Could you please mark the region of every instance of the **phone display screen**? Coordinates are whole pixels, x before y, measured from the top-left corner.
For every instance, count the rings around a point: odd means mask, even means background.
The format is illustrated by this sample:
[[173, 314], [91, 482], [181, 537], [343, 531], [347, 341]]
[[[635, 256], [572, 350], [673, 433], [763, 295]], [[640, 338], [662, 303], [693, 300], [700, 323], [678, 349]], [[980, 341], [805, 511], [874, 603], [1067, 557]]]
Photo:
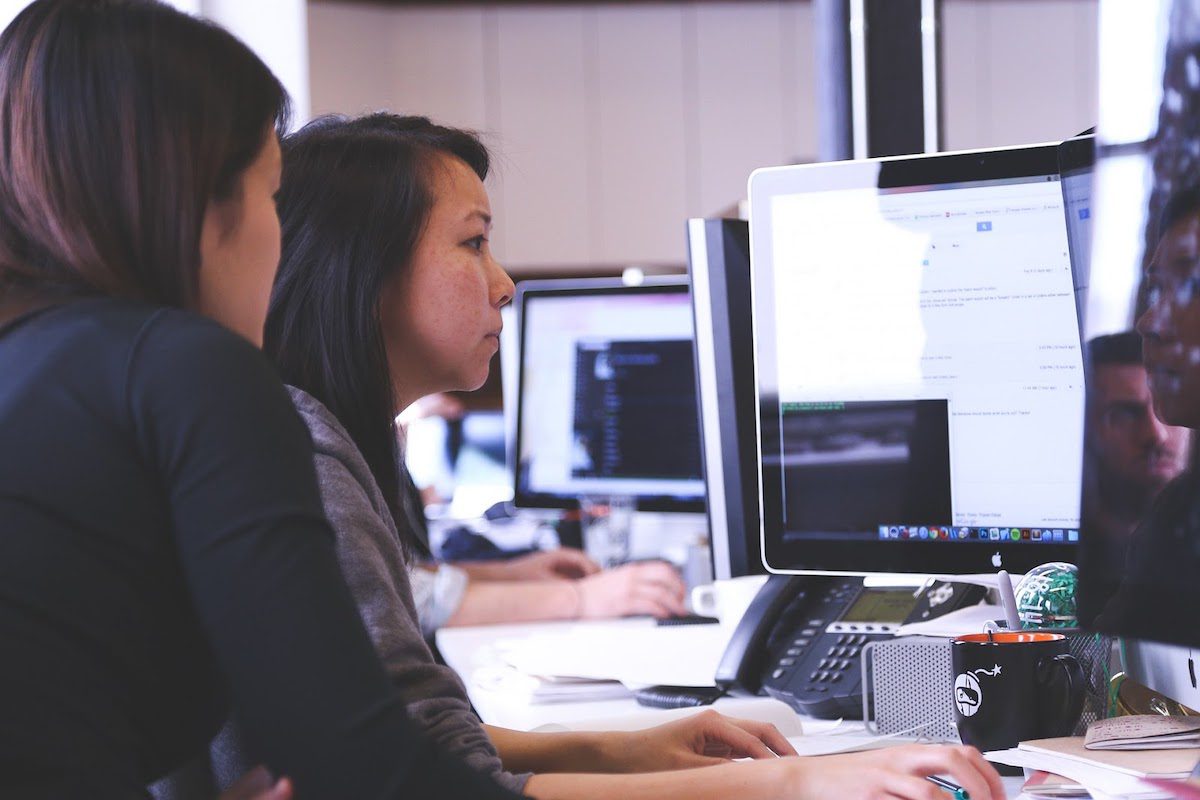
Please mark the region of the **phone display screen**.
[[918, 601], [911, 589], [866, 589], [861, 594], [845, 612], [840, 621], [853, 622], [899, 623], [904, 621], [916, 606]]

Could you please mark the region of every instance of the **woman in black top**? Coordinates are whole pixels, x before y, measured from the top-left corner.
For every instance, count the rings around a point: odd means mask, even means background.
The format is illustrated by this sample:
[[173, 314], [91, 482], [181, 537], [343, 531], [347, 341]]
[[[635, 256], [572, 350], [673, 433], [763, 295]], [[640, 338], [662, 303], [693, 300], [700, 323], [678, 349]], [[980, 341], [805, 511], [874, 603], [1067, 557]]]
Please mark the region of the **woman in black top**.
[[253, 745], [273, 769], [294, 779], [297, 797], [508, 796], [431, 748], [410, 726], [366, 635], [340, 573], [314, 481], [309, 440], [273, 370], [256, 349], [280, 244], [272, 197], [280, 174], [277, 134], [286, 118], [286, 94], [264, 65], [230, 34], [150, 0], [37, 0], [0, 37], [0, 644], [0, 797], [145, 797], [144, 786], [203, 749], [232, 705]]

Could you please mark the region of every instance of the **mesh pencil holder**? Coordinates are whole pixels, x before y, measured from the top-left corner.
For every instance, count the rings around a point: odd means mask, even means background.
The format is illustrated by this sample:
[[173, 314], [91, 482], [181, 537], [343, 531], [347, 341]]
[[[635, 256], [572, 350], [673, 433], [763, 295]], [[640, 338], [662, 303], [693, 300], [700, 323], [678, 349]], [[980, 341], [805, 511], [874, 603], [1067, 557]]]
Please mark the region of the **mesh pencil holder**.
[[1111, 676], [1115, 638], [1077, 628], [1045, 628], [1034, 631], [1063, 634], [1067, 637], [1069, 652], [1079, 661], [1086, 679], [1084, 701], [1080, 717], [1072, 735], [1083, 735], [1091, 723], [1108, 716], [1109, 680]]

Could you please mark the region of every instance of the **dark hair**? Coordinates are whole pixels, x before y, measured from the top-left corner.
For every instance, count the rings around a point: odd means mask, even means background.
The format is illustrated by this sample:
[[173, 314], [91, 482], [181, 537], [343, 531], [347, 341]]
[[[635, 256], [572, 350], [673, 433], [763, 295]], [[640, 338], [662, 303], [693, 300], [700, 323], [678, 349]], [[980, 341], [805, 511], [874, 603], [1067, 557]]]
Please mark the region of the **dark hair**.
[[1158, 231], [1160, 237], [1184, 217], [1200, 212], [1200, 186], [1190, 186], [1173, 193], [1166, 203], [1161, 213]]
[[282, 254], [264, 332], [264, 352], [275, 361], [284, 381], [306, 391], [325, 405], [347, 430], [366, 461], [394, 515], [400, 511], [400, 483], [394, 423], [397, 410], [381, 328], [380, 295], [386, 281], [409, 266], [435, 200], [431, 187], [434, 171], [445, 156], [461, 159], [483, 180], [487, 177], [490, 155], [474, 133], [436, 125], [428, 119], [379, 113], [353, 119], [333, 115], [315, 120], [283, 141], [283, 176], [278, 202], [282, 231]]
[[284, 88], [259, 58], [229, 32], [152, 0], [38, 0], [22, 11], [0, 37], [0, 301], [7, 292], [94, 294], [128, 297], [176, 307], [189, 307], [195, 299], [203, 218], [210, 201], [236, 197], [239, 176], [261, 152], [269, 126], [285, 130], [289, 104]]
[[1088, 362], [1090, 368], [1105, 365], [1142, 365], [1142, 337], [1135, 331], [1124, 331], [1119, 333], [1097, 336], [1088, 342]]

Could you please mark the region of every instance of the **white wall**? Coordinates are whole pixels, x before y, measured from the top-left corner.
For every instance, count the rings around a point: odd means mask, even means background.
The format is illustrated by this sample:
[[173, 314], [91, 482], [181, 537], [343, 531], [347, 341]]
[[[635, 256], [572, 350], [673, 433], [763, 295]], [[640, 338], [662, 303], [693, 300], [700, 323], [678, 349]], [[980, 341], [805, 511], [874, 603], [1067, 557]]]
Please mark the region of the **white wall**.
[[[196, 12], [222, 25], [243, 41], [262, 59], [281, 81], [291, 97], [293, 112], [293, 125], [301, 125], [310, 118], [309, 62], [306, 0], [169, 0], [185, 10]], [[189, 8], [198, 5], [199, 9]]]
[[944, 149], [964, 149], [1061, 140], [1096, 125], [1098, 112], [1098, 0], [942, 0]]
[[[817, 146], [813, 13], [809, 0], [748, 0], [744, 2], [562, 3], [529, 6], [478, 4], [384, 6], [368, 3], [309, 0], [309, 23], [313, 109], [318, 113], [389, 109], [481, 130], [499, 157], [499, 170], [488, 186], [497, 212], [496, 250], [511, 268], [523, 271], [561, 271], [635, 263], [684, 263], [683, 219], [725, 211], [744, 195], [747, 174], [755, 167], [813, 159]], [[942, 0], [944, 149], [960, 149], [1061, 139], [1095, 123], [1097, 0]]]
[[[310, 116], [307, 10], [305, 0], [163, 0], [183, 12], [206, 17], [229, 29], [255, 51], [280, 79], [292, 97], [295, 122], [302, 125]], [[7, 26], [19, 11], [29, 4], [30, 0], [0, 0], [0, 29]]]
[[384, 110], [425, 114], [443, 123], [479, 129], [498, 156], [497, 175], [488, 183], [497, 220], [493, 246], [511, 269], [565, 271], [631, 263], [683, 265], [685, 257], [684, 219], [723, 211], [744, 195], [746, 178], [753, 167], [812, 158], [817, 149], [810, 4], [799, 0], [685, 3], [409, 6], [310, 1], [309, 18], [313, 112]]
[[30, 0], [0, 0], [0, 29], [6, 27], [19, 12], [29, 4]]

